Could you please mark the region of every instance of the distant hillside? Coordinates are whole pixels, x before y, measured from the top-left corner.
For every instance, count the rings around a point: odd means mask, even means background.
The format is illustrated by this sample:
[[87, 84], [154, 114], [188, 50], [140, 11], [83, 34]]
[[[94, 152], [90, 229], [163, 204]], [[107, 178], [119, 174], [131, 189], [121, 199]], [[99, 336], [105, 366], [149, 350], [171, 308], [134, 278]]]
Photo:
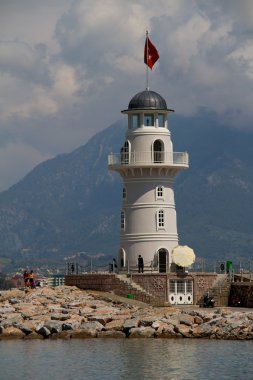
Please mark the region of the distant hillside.
[[29, 261], [36, 257], [36, 263], [40, 258], [40, 262], [57, 259], [59, 256], [70, 255], [74, 252], [83, 251], [90, 253], [104, 252], [113, 255], [118, 244], [118, 233], [114, 232], [119, 222], [119, 207], [121, 199], [121, 183], [117, 175], [108, 171], [107, 166], [107, 156], [112, 151], [120, 149], [124, 134], [123, 122], [119, 122], [93, 137], [88, 143], [69, 154], [60, 155], [39, 165], [33, 170], [21, 181], [7, 191], [0, 194], [0, 233], [2, 238], [0, 242], [0, 255], [12, 257], [15, 262], [22, 258]]
[[[66, 255], [70, 255], [76, 252], [85, 252], [89, 254], [104, 253], [111, 256], [116, 256], [119, 244], [119, 219], [121, 200], [121, 178], [115, 173], [109, 172], [107, 168], [107, 157], [110, 152], [118, 152], [124, 139], [126, 120], [124, 119], [94, 136], [88, 143], [69, 154], [64, 154], [40, 164], [21, 181], [7, 191], [0, 194], [0, 263], [6, 263], [10, 257], [13, 265], [26, 261], [41, 262], [56, 262]], [[253, 173], [251, 165], [253, 161], [253, 151], [251, 146], [252, 134], [239, 132], [218, 124], [212, 115], [204, 115], [194, 118], [182, 118], [172, 115], [170, 119], [170, 127], [175, 151], [188, 151], [190, 155], [190, 169], [179, 174], [175, 186], [175, 194], [178, 217], [178, 228], [181, 244], [187, 244], [193, 247], [199, 256], [212, 259], [235, 258], [248, 258], [253, 250]]]
[[214, 259], [232, 259], [237, 262], [242, 259], [249, 259], [253, 252], [253, 173], [251, 164], [253, 157], [252, 143], [253, 133], [242, 132], [230, 129], [218, 124], [213, 120], [207, 124], [206, 119], [191, 119], [188, 125], [188, 132], [186, 124], [181, 131], [180, 136], [175, 133], [176, 143], [179, 147], [179, 139], [181, 148], [190, 151], [190, 169], [179, 177], [176, 186], [176, 193], [179, 233], [181, 233], [182, 242], [193, 246], [199, 256]]

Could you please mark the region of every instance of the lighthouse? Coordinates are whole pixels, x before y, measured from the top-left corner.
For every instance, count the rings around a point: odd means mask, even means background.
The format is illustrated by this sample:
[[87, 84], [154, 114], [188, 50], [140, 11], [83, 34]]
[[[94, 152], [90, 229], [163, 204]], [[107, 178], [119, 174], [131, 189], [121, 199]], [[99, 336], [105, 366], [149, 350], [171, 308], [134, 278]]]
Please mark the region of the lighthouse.
[[159, 93], [147, 89], [136, 94], [130, 101], [127, 109], [122, 111], [128, 118], [128, 126], [122, 146], [119, 153], [111, 153], [108, 158], [109, 169], [118, 172], [121, 176], [123, 181], [122, 192], [122, 207], [120, 213], [120, 244], [118, 256], [120, 271], [134, 271], [137, 267], [138, 258], [140, 254], [144, 261], [144, 271], [169, 272], [173, 269], [172, 260], [172, 251], [178, 244], [177, 221], [173, 185], [177, 173], [188, 168], [188, 154], [184, 152], [174, 152], [168, 122], [168, 115], [174, 111], [168, 108], [165, 100]]

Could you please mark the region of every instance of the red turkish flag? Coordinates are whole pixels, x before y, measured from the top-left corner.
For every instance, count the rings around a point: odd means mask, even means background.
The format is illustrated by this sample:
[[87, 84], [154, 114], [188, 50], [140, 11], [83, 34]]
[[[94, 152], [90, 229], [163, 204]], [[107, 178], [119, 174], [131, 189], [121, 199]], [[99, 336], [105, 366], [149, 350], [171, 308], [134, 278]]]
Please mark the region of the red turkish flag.
[[159, 54], [156, 48], [151, 42], [147, 36], [144, 49], [144, 63], [147, 64], [151, 70], [155, 63], [159, 58]]

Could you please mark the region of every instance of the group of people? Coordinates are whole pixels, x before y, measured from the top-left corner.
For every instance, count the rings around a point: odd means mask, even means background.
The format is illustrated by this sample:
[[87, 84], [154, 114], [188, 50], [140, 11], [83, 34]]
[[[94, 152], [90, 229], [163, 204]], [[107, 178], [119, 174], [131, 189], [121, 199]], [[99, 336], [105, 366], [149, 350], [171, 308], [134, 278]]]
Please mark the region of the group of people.
[[34, 288], [35, 288], [36, 285], [35, 280], [35, 275], [32, 269], [29, 273], [27, 270], [25, 270], [23, 275], [25, 286], [25, 287]]
[[[138, 257], [138, 273], [143, 273], [144, 271], [144, 260], [142, 256], [140, 254]], [[114, 257], [112, 264], [109, 265], [109, 271], [112, 272], [116, 272], [118, 271], [118, 267], [116, 259]], [[123, 267], [123, 262], [121, 262], [121, 267]]]

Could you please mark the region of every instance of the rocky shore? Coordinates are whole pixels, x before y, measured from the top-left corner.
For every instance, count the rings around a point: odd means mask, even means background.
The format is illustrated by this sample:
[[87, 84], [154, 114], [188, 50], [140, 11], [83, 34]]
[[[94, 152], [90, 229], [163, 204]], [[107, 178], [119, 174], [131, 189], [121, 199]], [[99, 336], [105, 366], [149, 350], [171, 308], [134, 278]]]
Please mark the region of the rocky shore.
[[154, 308], [134, 300], [126, 299], [111, 294], [82, 291], [75, 287], [62, 286], [32, 289], [0, 291], [0, 340], [7, 339], [48, 339], [93, 338], [195, 338], [222, 339], [235, 339], [246, 340], [253, 339], [253, 311], [240, 311], [236, 309], [218, 308], [213, 309], [164, 307]]

